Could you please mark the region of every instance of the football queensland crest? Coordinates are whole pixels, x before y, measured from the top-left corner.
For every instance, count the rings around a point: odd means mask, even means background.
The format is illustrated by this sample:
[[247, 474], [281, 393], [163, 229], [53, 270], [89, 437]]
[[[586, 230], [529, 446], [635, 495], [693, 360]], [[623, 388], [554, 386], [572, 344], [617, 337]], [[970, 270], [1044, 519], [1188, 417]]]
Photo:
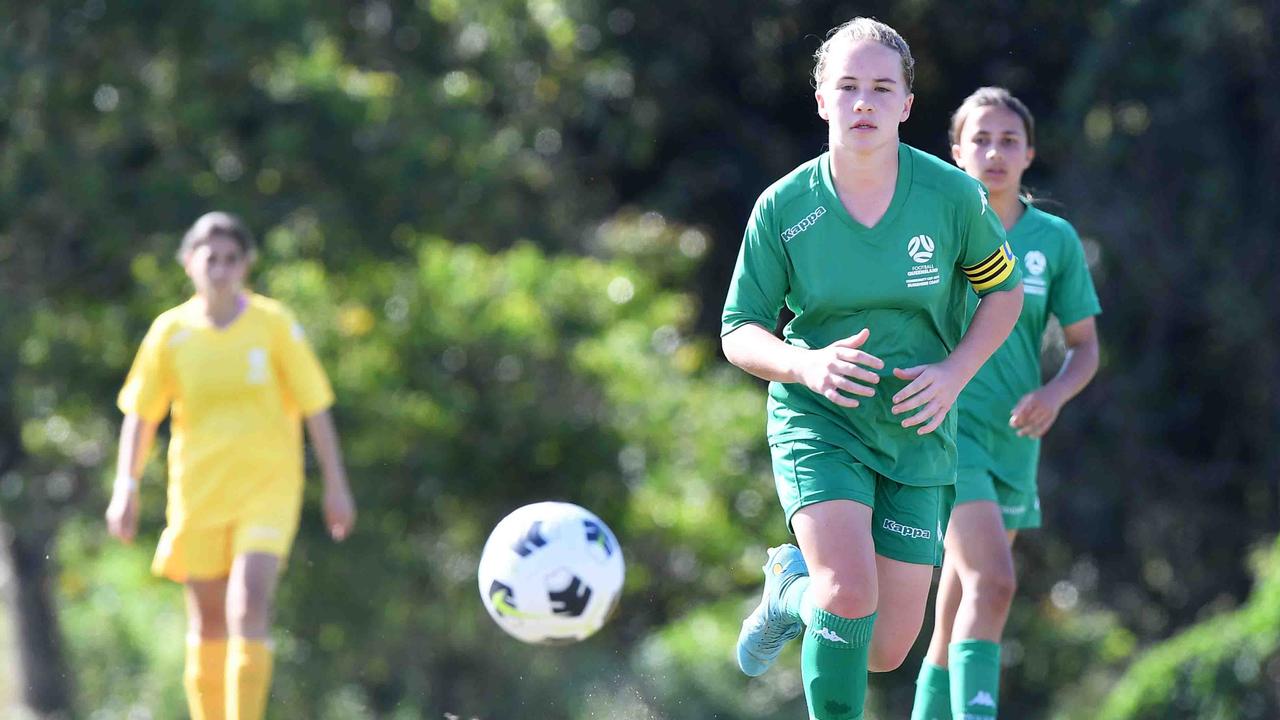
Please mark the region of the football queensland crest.
[[1028, 272], [1034, 275], [1042, 275], [1045, 271], [1047, 267], [1047, 259], [1041, 251], [1033, 250], [1026, 253], [1024, 257], [1025, 266]]
[[908, 253], [914, 262], [920, 264], [927, 263], [932, 259], [935, 248], [934, 240], [929, 235], [915, 235], [908, 242]]

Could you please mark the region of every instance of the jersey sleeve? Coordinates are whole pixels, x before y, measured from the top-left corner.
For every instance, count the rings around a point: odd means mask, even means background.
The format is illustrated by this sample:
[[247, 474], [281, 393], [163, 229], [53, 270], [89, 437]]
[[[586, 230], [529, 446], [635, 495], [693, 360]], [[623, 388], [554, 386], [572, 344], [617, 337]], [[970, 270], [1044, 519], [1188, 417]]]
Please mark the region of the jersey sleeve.
[[1017, 266], [1016, 258], [1007, 242], [1005, 232], [997, 214], [989, 205], [985, 189], [975, 179], [971, 184], [973, 190], [969, 197], [960, 202], [959, 216], [960, 233], [963, 239], [963, 251], [960, 257], [961, 271], [979, 296], [995, 291], [1013, 289], [1021, 280], [1021, 271]]
[[284, 387], [304, 417], [310, 416], [331, 406], [335, 398], [329, 381], [319, 361], [307, 340], [303, 328], [294, 315], [286, 311], [278, 322], [275, 335], [277, 371]]
[[787, 270], [788, 262], [777, 227], [772, 198], [763, 195], [756, 203], [747, 226], [730, 284], [722, 316], [721, 335], [726, 335], [746, 324], [758, 324], [770, 330], [776, 325], [788, 288]]
[[142, 342], [117, 399], [117, 407], [126, 415], [135, 415], [150, 423], [159, 423], [167, 415], [174, 396], [174, 380], [168, 350], [169, 324], [158, 317], [150, 327]]
[[1051, 284], [1051, 292], [1048, 302], [1048, 309], [1059, 321], [1061, 325], [1066, 326], [1101, 313], [1101, 308], [1084, 253], [1082, 243], [1074, 229], [1067, 225], [1065, 242], [1062, 251], [1062, 260], [1058, 265], [1058, 275]]

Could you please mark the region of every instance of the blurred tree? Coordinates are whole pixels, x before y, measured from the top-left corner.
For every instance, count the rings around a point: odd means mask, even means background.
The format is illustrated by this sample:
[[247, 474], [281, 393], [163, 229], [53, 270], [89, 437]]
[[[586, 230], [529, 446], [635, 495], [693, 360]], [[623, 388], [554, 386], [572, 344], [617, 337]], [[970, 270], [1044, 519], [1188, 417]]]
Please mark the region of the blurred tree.
[[[212, 206], [238, 211], [264, 233], [263, 288], [297, 304], [336, 376], [352, 460], [363, 473], [368, 511], [352, 546], [328, 551], [310, 515], [282, 597], [281, 697], [298, 716], [414, 716], [428, 710], [554, 716], [757, 717], [797, 709], [793, 671], [748, 684], [733, 674], [726, 647], [757, 580], [755, 549], [782, 537], [768, 479], [759, 387], [715, 360], [714, 330], [744, 217], [761, 188], [822, 148], [826, 131], [813, 112], [809, 57], [825, 30], [858, 13], [880, 16], [907, 36], [919, 61], [915, 112], [902, 131], [908, 143], [945, 155], [946, 114], [978, 84], [1006, 84], [1038, 113], [1041, 147], [1030, 181], [1085, 233], [1103, 301], [1104, 373], [1063, 416], [1047, 442], [1043, 481], [1047, 528], [1020, 541], [1022, 602], [1012, 621], [1006, 706], [1024, 718], [1102, 694], [1135, 647], [1242, 601], [1251, 581], [1239, 559], [1280, 521], [1277, 284], [1270, 282], [1280, 145], [1276, 4], [1228, 0], [943, 3], [657, 2], [634, 7], [588, 0], [273, 2], [120, 3], [69, 1], [7, 5], [0, 37], [0, 289], [0, 420], [0, 521], [21, 615], [31, 705], [67, 715], [71, 697], [122, 715], [133, 703], [179, 714], [174, 655], [152, 626], [172, 627], [174, 597], [136, 572], [146, 552], [105, 546], [96, 530], [118, 419], [110, 403], [147, 322], [185, 292], [170, 258], [184, 225]], [[479, 613], [469, 572], [485, 530], [518, 503], [560, 493], [614, 518], [633, 566], [626, 604], [608, 635], [566, 653], [511, 646]], [[897, 713], [909, 696], [911, 669], [877, 679], [876, 710]], [[122, 623], [102, 634], [104, 614]]]

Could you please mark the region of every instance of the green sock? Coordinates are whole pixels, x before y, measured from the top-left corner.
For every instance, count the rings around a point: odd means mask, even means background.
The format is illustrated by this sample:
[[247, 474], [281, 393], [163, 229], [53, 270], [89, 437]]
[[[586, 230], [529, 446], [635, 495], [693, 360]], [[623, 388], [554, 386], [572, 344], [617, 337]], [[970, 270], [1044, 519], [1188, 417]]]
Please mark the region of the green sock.
[[810, 577], [806, 575], [793, 578], [787, 586], [781, 591], [781, 601], [783, 612], [805, 623], [807, 612], [801, 605], [810, 584]]
[[997, 718], [998, 690], [1000, 667], [999, 658], [1000, 648], [997, 643], [985, 640], [969, 639], [951, 643], [948, 649], [949, 666], [951, 678], [951, 706], [956, 720], [978, 720], [986, 718]]
[[807, 604], [807, 625], [802, 648], [802, 676], [811, 720], [862, 720], [867, 687], [869, 646], [876, 615], [853, 619], [838, 616]]
[[949, 670], [925, 661], [922, 665], [916, 684], [916, 693], [910, 720], [952, 720], [950, 696]]

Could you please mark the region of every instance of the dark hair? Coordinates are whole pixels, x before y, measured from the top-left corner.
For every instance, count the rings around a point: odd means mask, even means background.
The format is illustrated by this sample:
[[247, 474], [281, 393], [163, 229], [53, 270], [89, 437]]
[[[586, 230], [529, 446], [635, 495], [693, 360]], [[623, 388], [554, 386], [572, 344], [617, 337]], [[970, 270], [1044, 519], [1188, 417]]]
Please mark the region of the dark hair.
[[1034, 118], [1026, 106], [1004, 87], [981, 87], [976, 90], [962, 102], [952, 115], [949, 131], [950, 144], [958, 144], [960, 133], [969, 114], [978, 108], [992, 106], [1005, 108], [1015, 113], [1022, 120], [1027, 137], [1027, 147], [1035, 147]]
[[252, 259], [256, 253], [256, 247], [254, 239], [244, 222], [236, 216], [222, 211], [213, 211], [203, 215], [194, 222], [184, 235], [177, 254], [180, 263], [185, 263], [186, 258], [201, 244], [216, 236], [228, 238], [235, 242], [248, 259]]

